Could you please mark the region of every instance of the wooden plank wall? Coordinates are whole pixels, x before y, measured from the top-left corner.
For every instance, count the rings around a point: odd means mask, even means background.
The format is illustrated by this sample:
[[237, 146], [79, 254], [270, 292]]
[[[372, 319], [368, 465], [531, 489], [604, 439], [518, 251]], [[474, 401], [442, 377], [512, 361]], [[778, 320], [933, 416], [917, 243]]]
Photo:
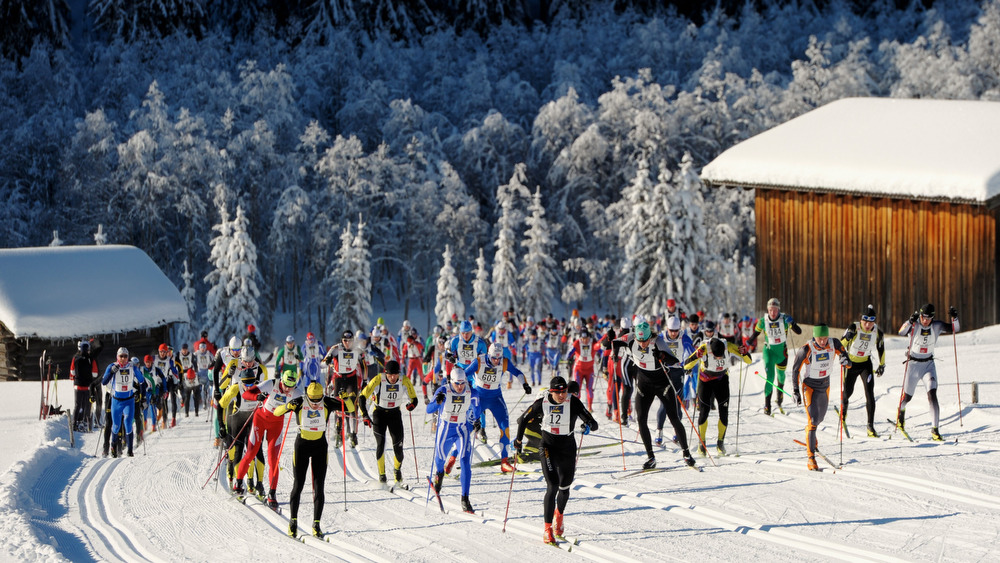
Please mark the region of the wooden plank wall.
[[[52, 373], [59, 369], [59, 379], [63, 381], [68, 379], [71, 359], [77, 353], [77, 340], [52, 341], [37, 339], [28, 340], [26, 347], [24, 340], [14, 338], [5, 327], [0, 327], [0, 380], [39, 380], [39, 359], [44, 349], [53, 362]], [[136, 331], [123, 334], [95, 336], [103, 342], [103, 349], [97, 359], [99, 368], [102, 372], [108, 364], [114, 361], [117, 348], [123, 345], [128, 348], [133, 356], [141, 357], [146, 354], [153, 354], [160, 343], [169, 341], [169, 327], [164, 326], [146, 330]]]
[[755, 201], [757, 245], [756, 310], [763, 311], [770, 296], [780, 298], [783, 310], [805, 323], [825, 322], [833, 326], [844, 326], [856, 320], [868, 302], [875, 306], [883, 330], [894, 332], [919, 305], [930, 301], [938, 310], [938, 318], [945, 318], [949, 304], [958, 307], [964, 328], [970, 329], [1000, 323], [997, 239], [1000, 235], [1000, 211], [973, 205], [851, 196], [822, 193], [757, 189]]

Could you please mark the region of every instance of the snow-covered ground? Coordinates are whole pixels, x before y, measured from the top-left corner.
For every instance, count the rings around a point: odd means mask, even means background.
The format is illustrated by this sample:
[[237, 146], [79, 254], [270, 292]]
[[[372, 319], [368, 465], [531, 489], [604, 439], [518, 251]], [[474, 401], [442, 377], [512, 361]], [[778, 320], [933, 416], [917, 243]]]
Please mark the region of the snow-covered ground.
[[[763, 367], [756, 361], [750, 368], [741, 402], [737, 398], [738, 372], [733, 375], [728, 457], [698, 460], [705, 469], [701, 474], [682, 467], [679, 450], [658, 450], [659, 466], [677, 469], [618, 481], [612, 476], [638, 468], [644, 458], [635, 427], [624, 428], [624, 463], [618, 426], [605, 423], [603, 391], [595, 405], [601, 430], [582, 439], [589, 455], [581, 458], [566, 517], [567, 533], [581, 541], [569, 554], [541, 543], [543, 482], [536, 463], [514, 478], [506, 534], [501, 531], [511, 478], [484, 468], [474, 468], [471, 501], [482, 516], [464, 516], [458, 508], [459, 481], [447, 478], [442, 494], [448, 514], [441, 514], [415, 475], [408, 417], [404, 474], [415, 490], [393, 494], [375, 486], [374, 440], [369, 432], [347, 456], [346, 502], [342, 453], [331, 451], [323, 523], [332, 541], [299, 543], [285, 537], [286, 519], [253, 501], [242, 507], [213, 481], [203, 488], [217, 459], [205, 417], [178, 418], [178, 427], [154, 434], [133, 459], [96, 459], [97, 435], [78, 436], [77, 448], [70, 448], [64, 417], [37, 422], [38, 383], [0, 383], [0, 464], [6, 469], [0, 479], [0, 560], [138, 561], [301, 560], [453, 561], [518, 559], [671, 560], [908, 560], [997, 561], [1000, 557], [1000, 379], [995, 363], [1000, 356], [999, 325], [958, 336], [963, 419], [960, 424], [951, 336], [944, 336], [937, 349], [944, 443], [930, 442], [927, 400], [921, 391], [908, 408], [908, 426], [915, 443], [892, 436], [887, 418], [894, 417], [902, 376], [903, 338], [889, 338], [886, 376], [877, 380], [879, 440], [864, 438], [863, 391], [857, 390], [848, 419], [854, 438], [843, 440], [843, 469], [819, 473], [806, 471], [804, 449], [792, 441], [803, 438], [805, 419], [801, 407], [770, 419], [761, 412], [763, 380], [753, 375]], [[426, 477], [431, 456], [431, 424], [425, 424], [421, 406], [413, 415], [419, 476]], [[841, 458], [836, 417], [832, 409], [820, 431], [820, 449], [838, 465]], [[285, 512], [291, 483], [291, 448], [284, 450], [278, 496]], [[495, 458], [500, 448], [492, 442], [475, 450], [476, 460]], [[306, 486], [299, 516], [304, 523], [311, 519], [311, 493]], [[71, 406], [70, 387], [59, 386], [61, 405]], [[979, 404], [971, 404], [970, 383], [979, 382]], [[512, 407], [522, 396], [515, 387], [506, 398]], [[742, 402], [737, 455], [736, 403]], [[715, 413], [709, 422], [709, 443], [714, 443]], [[831, 403], [840, 391], [834, 384]]]

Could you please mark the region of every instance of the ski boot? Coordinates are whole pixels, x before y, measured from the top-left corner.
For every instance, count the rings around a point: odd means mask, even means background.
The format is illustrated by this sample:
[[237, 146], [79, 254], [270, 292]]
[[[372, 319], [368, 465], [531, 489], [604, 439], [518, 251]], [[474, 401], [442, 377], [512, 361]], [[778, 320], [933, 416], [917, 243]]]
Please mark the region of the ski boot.
[[258, 480], [256, 483], [255, 492], [256, 496], [263, 502], [265, 498], [265, 494], [263, 486], [262, 481]]
[[403, 479], [401, 470], [399, 469], [395, 469], [394, 473], [394, 477], [396, 484], [397, 484], [401, 483]]
[[444, 473], [439, 471], [435, 476], [433, 484], [434, 486], [435, 492], [440, 493], [441, 488], [443, 483]]
[[612, 420], [612, 415], [610, 406], [609, 405], [606, 409], [606, 411], [605, 415], [608, 420]]
[[643, 470], [654, 469], [656, 466], [656, 461], [655, 457], [651, 456], [643, 463], [642, 468]]
[[513, 466], [507, 457], [501, 459], [500, 468], [502, 473], [509, 473], [515, 470]]
[[456, 460], [456, 456], [449, 456], [445, 464], [444, 469], [444, 473], [450, 474], [455, 464]]
[[276, 489], [270, 489], [268, 494], [267, 501], [267, 506], [273, 510], [277, 511], [278, 507], [278, 503], [276, 499]]
[[878, 438], [879, 436], [875, 429], [871, 424], [867, 428], [867, 436], [873, 438]]
[[386, 475], [384, 473], [380, 474], [378, 479], [380, 484], [383, 488], [387, 488], [387, 479]]
[[697, 450], [700, 456], [702, 457], [706, 457], [707, 455], [707, 451], [705, 447], [705, 446], [700, 443], [698, 444]]
[[358, 440], [357, 442], [357, 437], [355, 432], [351, 432], [349, 436], [350, 438], [350, 445], [353, 449], [357, 446]]
[[943, 441], [943, 438], [939, 432], [937, 427], [932, 427], [931, 432], [931, 439], [935, 441]]
[[771, 395], [769, 394], [765, 396], [764, 414], [770, 416], [771, 414]]
[[117, 435], [112, 439], [111, 450], [111, 454], [112, 458], [119, 458], [121, 446], [120, 439]]
[[461, 504], [463, 511], [467, 513], [474, 514], [474, 511], [468, 496], [461, 496]]
[[553, 530], [554, 535], [558, 537], [562, 537], [564, 533], [563, 520], [563, 513], [556, 508], [554, 515], [554, 519]]
[[896, 427], [901, 430], [905, 430], [905, 411], [899, 410], [897, 413]]
[[313, 524], [312, 531], [313, 536], [322, 539], [325, 535], [322, 531], [320, 527], [320, 520], [314, 520]]
[[170, 427], [172, 428], [176, 426], [176, 417], [173, 417], [171, 421]]
[[544, 525], [543, 542], [550, 545], [558, 545], [554, 537], [554, 532], [551, 523], [545, 523]]
[[658, 429], [658, 434], [654, 442], [656, 446], [662, 446], [663, 442], [663, 440], [662, 429]]
[[289, 522], [288, 531], [288, 535], [293, 538], [297, 538], [297, 518], [291, 518]]
[[818, 465], [813, 454], [808, 455], [807, 467], [809, 470], [818, 471], [819, 469]]
[[717, 450], [718, 454], [722, 456], [726, 456], [727, 452], [723, 442], [724, 441], [720, 440], [717, 443]]
[[695, 467], [695, 460], [691, 455], [689, 449], [684, 449], [682, 453], [683, 454], [683, 458], [686, 464], [691, 467]]
[[127, 454], [128, 457], [133, 457], [133, 449], [134, 435], [135, 434], [131, 433], [126, 434]]
[[234, 494], [240, 497], [244, 496], [246, 491], [245, 492], [243, 481], [241, 480], [236, 480], [233, 485], [232, 490]]

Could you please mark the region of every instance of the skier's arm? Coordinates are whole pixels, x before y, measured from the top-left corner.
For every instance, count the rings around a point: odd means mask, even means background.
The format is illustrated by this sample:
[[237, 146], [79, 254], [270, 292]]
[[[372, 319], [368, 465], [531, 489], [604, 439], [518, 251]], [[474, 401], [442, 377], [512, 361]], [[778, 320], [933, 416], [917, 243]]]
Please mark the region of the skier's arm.
[[878, 328], [877, 332], [876, 343], [876, 347], [877, 353], [879, 360], [879, 364], [878, 368], [884, 370], [885, 362], [885, 356], [884, 335], [882, 330]]
[[283, 405], [280, 405], [274, 409], [274, 416], [280, 417], [289, 412], [297, 413], [301, 409], [303, 401], [302, 397], [300, 396]]
[[691, 370], [699, 363], [701, 358], [705, 351], [705, 344], [703, 341], [684, 361], [683, 369], [687, 370]]
[[728, 349], [730, 353], [735, 355], [739, 357], [744, 363], [749, 364], [753, 361], [749, 353], [743, 354], [740, 351], [741, 346], [727, 341], [726, 344]]
[[515, 442], [520, 442], [523, 438], [524, 432], [528, 424], [529, 424], [540, 417], [542, 413], [542, 402], [546, 398], [543, 396], [531, 404], [517, 420], [518, 426], [516, 434]]
[[809, 345], [808, 343], [798, 349], [797, 349], [793, 363], [792, 373], [793, 375], [793, 389], [796, 394], [799, 394], [800, 384], [800, 370], [803, 365], [809, 365]]
[[222, 395], [221, 399], [219, 399], [219, 405], [224, 409], [228, 406], [230, 402], [234, 399], [239, 392], [239, 383], [232, 383], [226, 390]]
[[[571, 416], [578, 417], [582, 419], [584, 423], [588, 426], [590, 431], [594, 431], [598, 429], [598, 423], [579, 398], [571, 395], [570, 398], [570, 408]], [[571, 429], [575, 424], [575, 420], [571, 420]]]
[[103, 385], [108, 385], [112, 380], [114, 376], [114, 369], [113, 369], [116, 364], [113, 363], [108, 365], [103, 376], [101, 380]]
[[409, 377], [401, 377], [402, 382], [408, 396], [412, 401], [416, 401], [417, 395], [415, 389]]
[[847, 347], [857, 334], [857, 328], [856, 323], [851, 323], [844, 333], [840, 341]]
[[435, 390], [435, 400], [428, 403], [426, 407], [426, 412], [430, 414], [441, 410], [443, 403], [438, 403], [437, 399], [439, 395], [444, 396], [446, 390], [444, 386], [442, 386]]

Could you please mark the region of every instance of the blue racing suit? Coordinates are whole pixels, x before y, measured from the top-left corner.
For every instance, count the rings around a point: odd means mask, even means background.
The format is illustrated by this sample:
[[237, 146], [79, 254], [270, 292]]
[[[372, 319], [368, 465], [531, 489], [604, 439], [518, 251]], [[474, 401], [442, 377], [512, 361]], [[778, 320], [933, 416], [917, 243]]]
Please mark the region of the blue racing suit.
[[473, 448], [472, 433], [474, 421], [478, 420], [480, 413], [478, 390], [467, 385], [463, 393], [455, 392], [450, 384], [437, 388], [434, 395], [445, 394], [444, 401], [440, 404], [433, 400], [426, 407], [426, 413], [440, 412], [436, 430], [433, 468], [434, 474], [443, 473], [446, 454], [456, 448], [462, 469], [460, 477], [462, 496], [468, 496], [471, 484], [471, 457]]

